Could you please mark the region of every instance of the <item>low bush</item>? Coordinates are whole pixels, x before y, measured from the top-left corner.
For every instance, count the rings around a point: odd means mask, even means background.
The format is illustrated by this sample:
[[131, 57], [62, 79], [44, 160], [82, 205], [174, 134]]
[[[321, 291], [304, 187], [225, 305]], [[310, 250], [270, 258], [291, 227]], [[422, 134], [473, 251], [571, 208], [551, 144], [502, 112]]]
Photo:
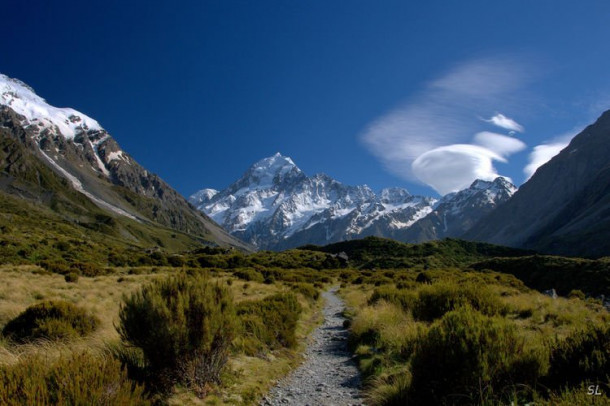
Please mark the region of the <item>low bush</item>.
[[466, 284], [460, 285], [453, 283], [436, 283], [436, 284], [424, 286], [418, 291], [418, 296], [413, 308], [413, 315], [417, 320], [432, 321], [441, 317], [446, 313], [461, 306], [468, 305], [484, 314], [489, 316], [507, 313], [508, 309], [492, 291], [484, 286], [479, 284]]
[[585, 300], [586, 298], [586, 297], [583, 291], [578, 289], [574, 289], [569, 292], [568, 297], [574, 299], [578, 299]]
[[259, 272], [254, 269], [250, 268], [241, 268], [243, 269], [238, 269], [234, 271], [234, 275], [240, 279], [248, 281], [263, 283], [265, 279], [263, 275]]
[[150, 403], [144, 394], [143, 387], [133, 383], [127, 379], [126, 372], [121, 370], [120, 363], [112, 358], [97, 357], [85, 352], [68, 356], [64, 356], [49, 365], [48, 360], [38, 356], [27, 358], [14, 365], [0, 367], [0, 404], [9, 406], [30, 405], [149, 405]]
[[14, 319], [8, 322], [3, 331], [3, 335], [8, 338], [17, 342], [22, 343], [42, 338], [51, 340], [68, 339], [86, 335], [94, 331], [99, 326], [99, 321], [95, 316], [91, 315], [83, 309], [65, 301], [46, 301], [31, 306]]
[[63, 261], [43, 260], [38, 263], [39, 266], [46, 270], [54, 273], [65, 274], [69, 272], [70, 268], [67, 262]]
[[298, 283], [291, 286], [291, 289], [297, 293], [301, 294], [306, 298], [315, 301], [317, 301], [320, 295], [319, 290], [315, 288], [312, 284], [304, 283]]
[[392, 303], [381, 301], [374, 305], [362, 308], [352, 321], [350, 328], [349, 347], [355, 349], [359, 345], [366, 345], [393, 357], [398, 357], [405, 362], [410, 357], [418, 336], [424, 329], [423, 325], [414, 321], [411, 315]]
[[288, 347], [292, 347], [296, 346], [296, 328], [298, 319], [302, 309], [295, 295], [291, 293], [283, 293], [273, 295], [257, 301], [248, 301], [242, 302], [237, 305], [237, 313], [241, 320], [243, 325], [245, 334], [271, 348]]
[[238, 324], [231, 295], [227, 288], [198, 275], [190, 276], [182, 274], [177, 276], [155, 281], [129, 296], [125, 298], [120, 310], [118, 332], [124, 341], [141, 349], [146, 360], [153, 385], [159, 390], [167, 390], [176, 382], [185, 384], [195, 391], [199, 396], [203, 396], [209, 382], [219, 382], [220, 373], [227, 360], [229, 348], [236, 334]]
[[548, 366], [548, 355], [539, 348], [527, 347], [524, 339], [518, 336], [515, 325], [496, 317], [488, 317], [468, 307], [463, 307], [446, 314], [431, 326], [427, 333], [420, 338], [412, 359], [411, 370], [413, 377], [408, 400], [414, 404], [471, 404], [485, 400], [497, 402], [514, 393], [516, 387], [533, 387], [539, 377], [546, 373]]
[[78, 282], [79, 276], [77, 273], [71, 272], [67, 274], [66, 274], [64, 278], [66, 282], [70, 283], [74, 283]]
[[586, 381], [607, 384], [610, 380], [610, 326], [604, 325], [591, 325], [584, 329], [576, 331], [563, 340], [556, 341], [552, 346], [550, 358], [550, 368], [548, 376], [545, 380], [545, 384], [550, 387], [559, 388], [566, 386], [576, 386]]
[[95, 277], [93, 276], [103, 275], [107, 273], [102, 267], [94, 263], [86, 262], [75, 262], [70, 265], [70, 272], [74, 272], [84, 276]]
[[393, 287], [384, 287], [373, 290], [374, 291], [368, 302], [369, 306], [382, 300], [396, 305], [405, 310], [410, 310], [414, 307], [417, 297], [415, 293], [409, 290], [397, 289]]

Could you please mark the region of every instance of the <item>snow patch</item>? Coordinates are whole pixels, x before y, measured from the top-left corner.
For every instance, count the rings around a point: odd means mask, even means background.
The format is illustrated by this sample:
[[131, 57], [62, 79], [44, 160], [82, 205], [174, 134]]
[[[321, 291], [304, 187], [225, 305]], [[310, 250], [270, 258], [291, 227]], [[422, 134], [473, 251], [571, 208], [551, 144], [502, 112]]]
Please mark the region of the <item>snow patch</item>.
[[33, 89], [18, 80], [10, 78], [0, 73], [0, 104], [8, 106], [17, 113], [25, 117], [25, 119], [31, 123], [37, 122], [30, 125], [37, 125], [40, 129], [47, 128], [54, 130], [68, 139], [73, 139], [78, 133], [93, 131], [101, 131], [103, 130], [97, 121], [71, 108], [59, 108], [49, 105], [45, 100], [34, 93]]
[[118, 151], [113, 151], [106, 155], [107, 162], [109, 163], [116, 160], [120, 160], [127, 161], [127, 157], [122, 150]]
[[93, 201], [99, 205], [120, 215], [130, 218], [134, 220], [139, 221], [137, 218], [124, 210], [102, 200], [85, 190], [80, 180], [71, 174], [63, 168], [47, 155], [44, 151], [40, 150], [44, 158], [57, 170], [66, 178], [70, 181], [74, 189], [83, 194]]

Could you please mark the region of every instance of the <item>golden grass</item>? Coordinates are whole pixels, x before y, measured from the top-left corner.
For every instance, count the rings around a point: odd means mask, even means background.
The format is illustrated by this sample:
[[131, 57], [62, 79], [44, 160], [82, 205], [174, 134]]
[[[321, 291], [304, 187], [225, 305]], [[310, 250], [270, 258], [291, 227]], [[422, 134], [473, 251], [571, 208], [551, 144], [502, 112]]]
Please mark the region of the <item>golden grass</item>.
[[403, 351], [413, 343], [417, 338], [419, 332], [426, 327], [424, 323], [414, 321], [412, 315], [393, 304], [381, 301], [374, 305], [365, 307], [361, 310], [353, 320], [351, 327], [352, 334], [359, 335], [365, 334], [368, 331], [376, 331], [379, 335], [378, 341], [383, 346], [386, 351], [395, 352], [399, 352]]
[[341, 288], [338, 293], [344, 301], [348, 312], [353, 313], [367, 304], [368, 299], [371, 295], [374, 289], [371, 285], [351, 285], [351, 284]]
[[[88, 349], [98, 353], [106, 352], [108, 345], [120, 340], [115, 326], [118, 322], [118, 313], [123, 296], [133, 292], [156, 278], [162, 278], [178, 271], [173, 268], [157, 268], [153, 274], [150, 267], [136, 268], [114, 268], [112, 274], [92, 278], [82, 277], [75, 283], [67, 283], [62, 275], [44, 273], [38, 266], [0, 266], [0, 278], [3, 282], [0, 286], [0, 328], [31, 305], [42, 300], [66, 300], [86, 309], [97, 316], [101, 321], [99, 329], [89, 336], [68, 342], [39, 342], [23, 345], [14, 345], [0, 340], [0, 365], [12, 364], [29, 355], [39, 354], [50, 359], [78, 350]], [[298, 294], [303, 310], [296, 332], [300, 346], [293, 350], [284, 349], [259, 357], [253, 357], [237, 354], [231, 356], [222, 385], [214, 389], [205, 400], [198, 399], [194, 394], [185, 389], [177, 388], [175, 394], [168, 400], [169, 404], [182, 405], [227, 405], [256, 404], [271, 386], [301, 362], [300, 356], [306, 345], [306, 338], [321, 320], [322, 299], [315, 303]], [[283, 283], [266, 284], [243, 281], [233, 277], [227, 271], [213, 278], [219, 283], [228, 285], [236, 302], [247, 300], [258, 300], [274, 293], [291, 290]]]

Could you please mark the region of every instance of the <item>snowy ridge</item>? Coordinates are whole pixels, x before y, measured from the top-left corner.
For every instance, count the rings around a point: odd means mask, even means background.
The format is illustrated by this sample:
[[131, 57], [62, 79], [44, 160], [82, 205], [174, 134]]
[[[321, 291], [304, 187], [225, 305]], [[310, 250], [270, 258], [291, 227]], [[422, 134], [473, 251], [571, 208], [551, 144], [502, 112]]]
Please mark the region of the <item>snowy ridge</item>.
[[42, 129], [45, 128], [56, 128], [57, 132], [70, 139], [74, 138], [77, 134], [91, 130], [99, 131], [103, 130], [97, 121], [71, 108], [58, 108], [50, 105], [42, 98], [35, 94], [32, 88], [18, 80], [7, 77], [6, 75], [0, 74], [0, 104], [8, 106], [17, 113], [24, 116], [28, 120], [30, 125], [35, 125]]
[[[355, 238], [374, 229], [379, 222], [387, 223], [384, 227], [399, 228], [411, 225], [431, 211], [436, 199], [408, 194], [407, 190], [399, 188], [384, 189], [378, 195], [367, 186], [350, 186], [344, 185], [324, 174], [319, 174], [309, 177], [302, 172], [291, 159], [278, 153], [253, 164], [241, 178], [224, 190], [203, 189], [191, 196], [189, 201], [234, 235], [262, 248], [274, 249], [292, 239], [318, 243], [325, 243], [338, 239]], [[310, 240], [303, 236], [308, 233], [323, 234], [325, 238]]]
[[385, 188], [377, 194], [367, 186], [346, 186], [322, 173], [309, 177], [302, 172], [291, 159], [278, 153], [253, 164], [241, 178], [224, 190], [204, 189], [192, 195], [189, 201], [232, 234], [262, 249], [284, 249], [306, 244], [324, 244], [372, 235], [394, 238], [410, 242], [460, 235], [478, 219], [512, 196], [516, 188], [504, 178], [498, 178], [492, 182], [477, 180], [467, 189], [444, 196], [440, 201], [432, 197], [414, 196], [402, 188]]
[[32, 88], [17, 79], [10, 78], [0, 73], [0, 105], [7, 106], [16, 113], [24, 117], [21, 124], [24, 128], [28, 128], [34, 135], [35, 139], [40, 143], [42, 139], [49, 136], [54, 137], [60, 137], [92, 152], [89, 156], [92, 169], [108, 178], [111, 177], [111, 164], [115, 161], [122, 161], [129, 165], [129, 157], [121, 150], [116, 148], [116, 143], [111, 148], [109, 141], [113, 139], [99, 124], [96, 120], [72, 108], [58, 108], [50, 105], [41, 97], [36, 94]]
[[121, 215], [137, 220], [136, 217], [115, 205], [101, 199], [95, 189], [86, 190], [84, 185], [74, 173], [74, 166], [65, 165], [71, 158], [66, 157], [66, 144], [71, 144], [76, 148], [81, 159], [76, 166], [91, 171], [93, 175], [101, 175], [109, 180], [113, 177], [112, 172], [118, 168], [120, 162], [130, 166], [130, 158], [121, 150], [113, 139], [99, 124], [96, 120], [72, 108], [58, 108], [50, 105], [41, 97], [37, 95], [31, 87], [17, 79], [10, 78], [0, 73], [0, 106], [5, 106], [23, 118], [19, 118], [21, 127], [28, 130], [29, 135], [41, 154], [42, 158], [50, 164], [56, 171], [69, 180], [73, 187], [78, 191], [84, 194], [99, 206]]

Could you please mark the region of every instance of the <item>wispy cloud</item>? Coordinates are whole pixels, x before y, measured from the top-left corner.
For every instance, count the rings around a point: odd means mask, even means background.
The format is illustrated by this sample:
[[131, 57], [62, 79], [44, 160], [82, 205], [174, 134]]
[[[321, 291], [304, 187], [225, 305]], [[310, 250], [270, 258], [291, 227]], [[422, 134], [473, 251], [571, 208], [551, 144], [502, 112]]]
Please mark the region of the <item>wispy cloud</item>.
[[569, 144], [572, 138], [580, 132], [581, 132], [582, 128], [578, 128], [561, 135], [560, 135], [545, 143], [535, 146], [530, 153], [528, 159], [528, 164], [524, 167], [523, 172], [525, 173], [527, 180], [532, 177], [538, 168], [548, 162]]
[[516, 138], [496, 133], [484, 131], [476, 134], [473, 141], [476, 144], [486, 148], [504, 157], [508, 156], [515, 153], [523, 150], [527, 147], [524, 142]]
[[[418, 180], [429, 185], [442, 194], [466, 187], [477, 178], [489, 179], [498, 175], [492, 165], [493, 160], [502, 161], [508, 152], [518, 147], [515, 143], [496, 137], [485, 137], [488, 144], [470, 145], [472, 135], [481, 130], [480, 116], [498, 116], [497, 110], [504, 111], [516, 105], [519, 90], [529, 79], [528, 68], [514, 61], [504, 58], [485, 58], [462, 64], [430, 83], [418, 94], [399, 107], [372, 122], [363, 133], [362, 140], [372, 153], [377, 156], [388, 170], [407, 180]], [[502, 154], [490, 149], [490, 145], [496, 148], [503, 148]], [[443, 170], [443, 166], [450, 168], [454, 166], [454, 170]]]
[[521, 132], [525, 131], [524, 130], [523, 126], [518, 123], [514, 120], [505, 116], [499, 113], [487, 120], [486, 119], [482, 120], [497, 126], [511, 131]]

